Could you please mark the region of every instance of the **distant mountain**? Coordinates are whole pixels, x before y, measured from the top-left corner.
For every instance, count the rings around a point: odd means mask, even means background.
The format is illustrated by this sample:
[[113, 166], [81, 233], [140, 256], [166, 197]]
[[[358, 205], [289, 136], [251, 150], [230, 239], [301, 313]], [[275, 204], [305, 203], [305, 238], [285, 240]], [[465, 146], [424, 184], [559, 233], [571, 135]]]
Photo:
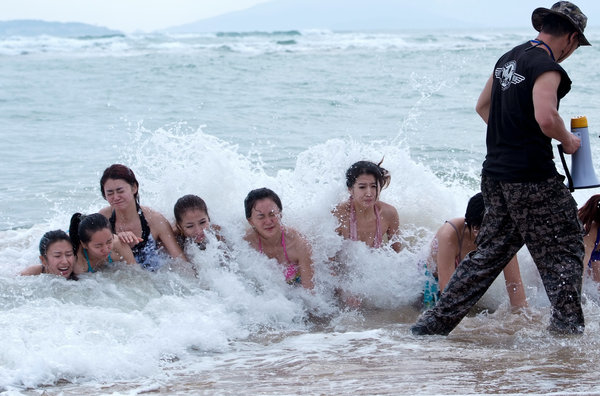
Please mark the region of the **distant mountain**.
[[119, 31], [97, 26], [81, 23], [69, 22], [71, 23], [51, 22], [39, 20], [12, 20], [10, 21], [0, 21], [0, 36], [29, 36], [46, 35], [62, 37], [96, 37], [118, 35], [124, 34]]
[[[351, 30], [426, 29], [465, 28], [484, 27], [491, 22], [473, 16], [472, 11], [480, 11], [489, 16], [489, 3], [479, 0], [430, 0], [418, 2], [398, 0], [275, 0], [266, 3], [262, 3], [245, 10], [233, 12], [192, 23], [166, 29], [167, 32], [174, 33], [220, 32], [229, 31], [279, 31], [307, 29]], [[524, 23], [526, 27], [529, 15], [525, 14]]]

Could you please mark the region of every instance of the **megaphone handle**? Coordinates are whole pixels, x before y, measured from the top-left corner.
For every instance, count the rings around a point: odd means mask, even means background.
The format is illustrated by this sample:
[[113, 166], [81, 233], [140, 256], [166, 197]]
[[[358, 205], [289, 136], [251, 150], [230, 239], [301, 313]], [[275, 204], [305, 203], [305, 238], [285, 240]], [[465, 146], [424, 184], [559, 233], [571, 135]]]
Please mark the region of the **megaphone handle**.
[[562, 144], [558, 144], [558, 150], [559, 154], [564, 170], [565, 170], [568, 183], [568, 185], [570, 192], [574, 192], [574, 186], [571, 174], [570, 173], [565, 159]]

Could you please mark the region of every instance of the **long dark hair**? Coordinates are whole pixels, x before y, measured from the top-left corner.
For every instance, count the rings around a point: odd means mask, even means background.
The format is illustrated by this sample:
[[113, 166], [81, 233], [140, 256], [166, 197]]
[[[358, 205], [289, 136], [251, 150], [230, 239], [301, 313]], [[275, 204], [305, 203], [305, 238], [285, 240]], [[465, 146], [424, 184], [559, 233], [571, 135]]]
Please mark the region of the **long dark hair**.
[[346, 184], [348, 188], [352, 188], [356, 182], [356, 179], [363, 174], [373, 175], [376, 181], [377, 186], [380, 191], [384, 189], [391, 183], [391, 177], [388, 171], [384, 168], [380, 166], [383, 161], [383, 159], [377, 164], [370, 161], [358, 161], [351, 165], [346, 172]]
[[71, 243], [71, 239], [70, 239], [68, 234], [61, 230], [52, 230], [54, 231], [49, 231], [44, 234], [41, 238], [39, 244], [39, 248], [40, 256], [46, 257], [48, 248], [54, 243], [60, 241], [66, 241]]
[[77, 252], [81, 242], [88, 243], [95, 232], [102, 230], [106, 228], [112, 231], [108, 219], [100, 213], [96, 213], [88, 215], [83, 215], [80, 213], [74, 213], [71, 219], [69, 230], [70, 236], [75, 252]]
[[133, 187], [135, 186], [137, 190], [134, 196], [136, 202], [139, 206], [139, 184], [132, 170], [128, 167], [124, 165], [120, 164], [114, 164], [106, 168], [100, 180], [100, 185], [101, 191], [103, 198], [106, 198], [104, 189], [104, 185], [108, 179], [123, 180]]
[[278, 195], [273, 191], [267, 188], [261, 188], [250, 191], [244, 201], [245, 210], [246, 218], [248, 219], [252, 216], [252, 211], [257, 201], [263, 199], [268, 198], [272, 200], [276, 204], [280, 211], [282, 211], [282, 204], [280, 199]]
[[586, 234], [590, 231], [592, 223], [595, 222], [600, 225], [600, 194], [597, 194], [590, 197], [586, 203], [578, 210], [578, 216], [582, 223]]

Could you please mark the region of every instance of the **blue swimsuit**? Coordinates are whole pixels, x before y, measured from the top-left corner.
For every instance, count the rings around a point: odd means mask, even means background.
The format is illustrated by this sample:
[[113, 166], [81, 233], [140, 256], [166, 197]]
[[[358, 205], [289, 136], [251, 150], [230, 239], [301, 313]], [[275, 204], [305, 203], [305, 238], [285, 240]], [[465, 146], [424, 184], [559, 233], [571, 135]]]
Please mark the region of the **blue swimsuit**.
[[600, 261], [600, 252], [598, 248], [600, 241], [600, 229], [598, 229], [597, 232], [597, 236], [595, 242], [594, 247], [591, 253], [590, 259], [588, 265], [591, 269], [592, 265], [592, 262], [596, 261]]
[[[92, 273], [97, 272], [91, 266], [88, 254], [86, 249], [84, 248], [83, 250], [84, 256], [87, 262], [88, 267], [88, 271], [86, 272], [90, 272]], [[113, 262], [109, 252], [108, 258], [108, 262], [111, 263]]]
[[[155, 271], [161, 267], [163, 263], [163, 261], [158, 253], [156, 242], [152, 236], [150, 228], [139, 205], [135, 204], [137, 209], [141, 224], [142, 232], [142, 241], [135, 245], [131, 250], [136, 260], [143, 268], [151, 271]], [[116, 214], [114, 209], [109, 220], [113, 233], [116, 233], [115, 227], [116, 221]]]

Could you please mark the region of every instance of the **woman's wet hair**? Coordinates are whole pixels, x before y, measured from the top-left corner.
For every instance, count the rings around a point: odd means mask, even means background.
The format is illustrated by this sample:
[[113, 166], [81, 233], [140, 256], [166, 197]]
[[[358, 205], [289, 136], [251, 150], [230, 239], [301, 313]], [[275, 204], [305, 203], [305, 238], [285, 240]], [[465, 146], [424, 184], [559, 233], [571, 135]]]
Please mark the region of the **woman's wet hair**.
[[370, 161], [359, 161], [351, 165], [349, 169], [346, 172], [346, 184], [348, 188], [352, 188], [356, 182], [358, 177], [364, 174], [372, 175], [374, 176], [379, 190], [386, 188], [390, 183], [391, 177], [386, 169], [380, 166], [384, 159], [377, 164]]
[[204, 200], [198, 196], [193, 194], [189, 194], [183, 196], [178, 199], [174, 206], [174, 216], [177, 223], [180, 223], [185, 212], [189, 210], [199, 210], [205, 212], [210, 222], [210, 217], [208, 213], [207, 206]]
[[49, 231], [44, 234], [41, 238], [39, 244], [39, 248], [40, 256], [46, 257], [49, 247], [54, 243], [60, 241], [66, 241], [70, 243], [72, 242], [67, 233], [61, 230], [52, 230], [54, 231]]
[[252, 210], [255, 206], [256, 202], [262, 199], [269, 198], [276, 204], [280, 211], [282, 211], [282, 204], [280, 199], [278, 195], [273, 191], [267, 188], [258, 188], [260, 189], [255, 189], [249, 192], [244, 201], [245, 210], [246, 218], [249, 219], [252, 214]]
[[104, 189], [104, 185], [108, 179], [123, 180], [133, 187], [135, 186], [137, 190], [134, 196], [136, 202], [139, 206], [139, 184], [132, 170], [128, 167], [124, 165], [120, 164], [114, 164], [105, 169], [101, 178], [100, 183], [101, 191], [103, 198], [106, 198]]
[[483, 197], [481, 191], [473, 196], [469, 199], [465, 215], [465, 221], [470, 231], [474, 228], [480, 228], [482, 223], [485, 211], [485, 207]]
[[80, 213], [74, 213], [71, 219], [69, 230], [69, 234], [75, 251], [77, 252], [81, 243], [88, 243], [91, 239], [93, 234], [104, 229], [111, 229], [108, 219], [100, 213], [96, 213], [88, 215], [83, 215]]
[[589, 233], [593, 222], [596, 222], [596, 224], [600, 224], [600, 194], [597, 194], [590, 197], [586, 203], [578, 210], [578, 216], [583, 225], [586, 234]]

